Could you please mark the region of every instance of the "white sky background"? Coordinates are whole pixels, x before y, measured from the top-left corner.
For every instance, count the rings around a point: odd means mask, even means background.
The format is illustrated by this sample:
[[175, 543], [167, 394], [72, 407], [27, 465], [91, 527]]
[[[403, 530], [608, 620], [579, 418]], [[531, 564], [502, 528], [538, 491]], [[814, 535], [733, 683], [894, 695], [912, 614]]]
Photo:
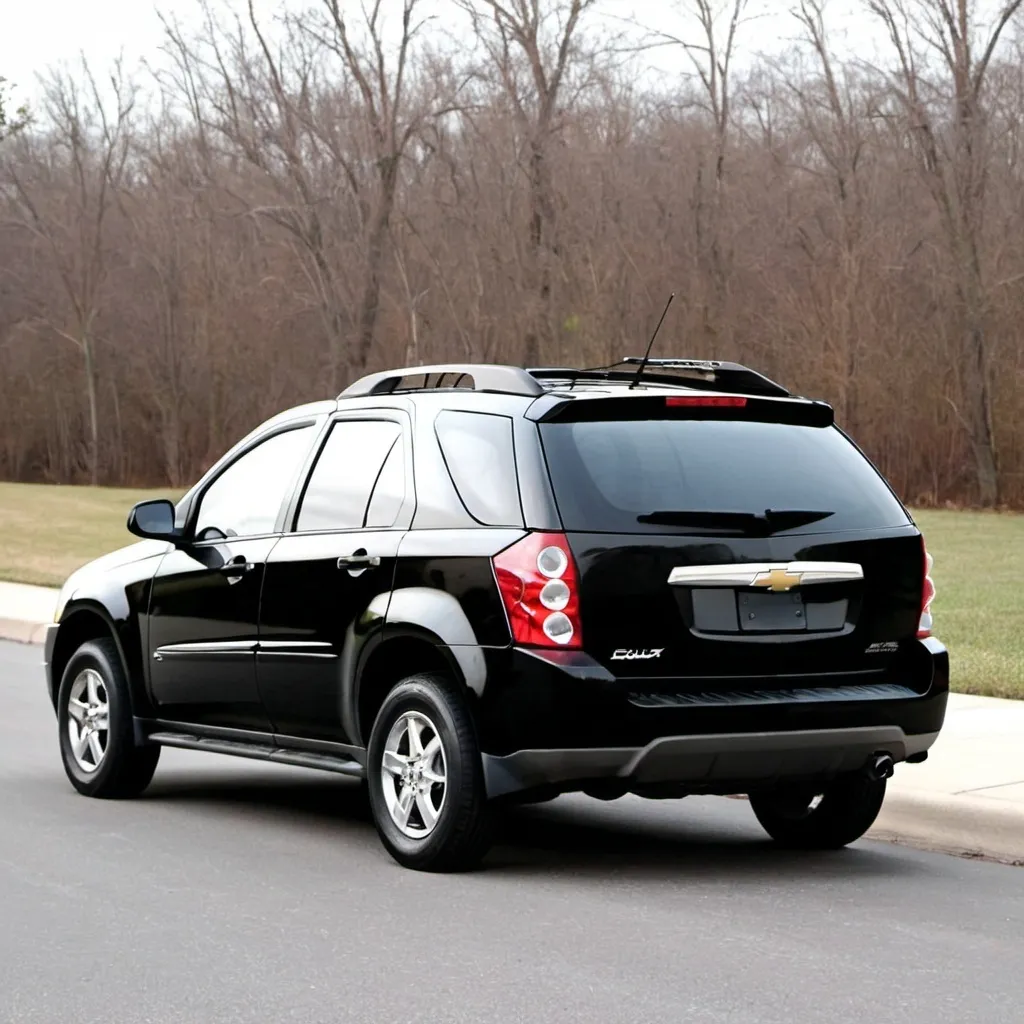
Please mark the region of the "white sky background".
[[[176, 18], [185, 26], [200, 26], [198, 0], [7, 0], [0, 15], [0, 74], [13, 84], [15, 98], [32, 100], [38, 96], [37, 74], [58, 63], [76, 63], [83, 52], [98, 78], [121, 52], [129, 69], [144, 59], [159, 62], [162, 33], [157, 11]], [[751, 0], [750, 8], [763, 13], [742, 28], [736, 49], [740, 63], [759, 53], [777, 53], [786, 48], [796, 33], [796, 24], [790, 13], [793, 0]], [[630, 16], [651, 27], [695, 40], [699, 38], [692, 23], [677, 14], [685, 0], [602, 0], [603, 16], [612, 30], [622, 30]], [[877, 35], [858, 0], [830, 0], [826, 11], [833, 44], [837, 51], [867, 56]], [[678, 48], [665, 48], [648, 51], [640, 60], [663, 74], [674, 74], [688, 66]], [[256, 10], [269, 26], [276, 11], [308, 9], [315, 0], [256, 0]], [[453, 12], [446, 0], [426, 0], [436, 13]], [[222, 5], [244, 13], [246, 0], [218, 0]], [[385, 9], [393, 7], [392, 19], [400, 11], [399, 0], [385, 0]], [[359, 0], [347, 0], [356, 12]]]

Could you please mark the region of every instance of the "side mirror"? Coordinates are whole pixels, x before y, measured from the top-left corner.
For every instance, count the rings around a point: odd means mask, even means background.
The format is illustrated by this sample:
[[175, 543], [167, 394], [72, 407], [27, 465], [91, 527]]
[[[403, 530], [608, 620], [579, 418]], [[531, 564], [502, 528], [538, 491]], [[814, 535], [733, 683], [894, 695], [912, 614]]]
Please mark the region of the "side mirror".
[[155, 499], [137, 503], [130, 512], [127, 523], [128, 531], [135, 535], [147, 539], [175, 540], [178, 534], [175, 528], [175, 507], [168, 499]]

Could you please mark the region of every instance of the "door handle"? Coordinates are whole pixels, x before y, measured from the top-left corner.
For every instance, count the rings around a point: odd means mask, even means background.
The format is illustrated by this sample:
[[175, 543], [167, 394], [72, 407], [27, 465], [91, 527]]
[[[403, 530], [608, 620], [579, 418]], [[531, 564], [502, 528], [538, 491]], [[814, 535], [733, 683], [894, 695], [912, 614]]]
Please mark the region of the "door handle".
[[337, 567], [340, 569], [348, 569], [354, 567], [379, 567], [381, 563], [381, 556], [369, 555], [364, 548], [360, 549], [347, 556], [340, 556], [337, 560]]
[[220, 569], [221, 573], [228, 578], [230, 582], [236, 582], [243, 575], [253, 570], [255, 567], [254, 563], [246, 561], [242, 555], [226, 564]]

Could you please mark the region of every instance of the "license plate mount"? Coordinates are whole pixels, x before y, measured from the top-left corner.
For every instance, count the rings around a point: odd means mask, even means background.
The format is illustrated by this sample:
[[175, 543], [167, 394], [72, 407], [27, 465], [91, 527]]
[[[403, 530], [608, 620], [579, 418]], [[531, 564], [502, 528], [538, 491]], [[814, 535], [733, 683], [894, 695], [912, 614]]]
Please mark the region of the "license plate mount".
[[807, 630], [806, 612], [802, 595], [798, 592], [763, 593], [740, 591], [738, 595], [738, 614], [740, 630], [746, 632], [798, 632]]

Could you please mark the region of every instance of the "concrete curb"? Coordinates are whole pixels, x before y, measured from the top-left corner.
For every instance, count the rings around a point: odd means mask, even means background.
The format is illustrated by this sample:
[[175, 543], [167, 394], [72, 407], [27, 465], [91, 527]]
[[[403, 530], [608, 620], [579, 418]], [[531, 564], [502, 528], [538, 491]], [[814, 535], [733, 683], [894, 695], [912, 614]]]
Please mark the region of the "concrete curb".
[[963, 856], [982, 857], [1024, 867], [1024, 809], [1021, 805], [990, 798], [967, 795], [951, 795], [915, 790], [901, 790], [890, 784], [882, 810], [867, 837]]
[[5, 640], [28, 644], [42, 644], [45, 638], [45, 634], [48, 623], [40, 623], [8, 618], [0, 618], [0, 640]]

